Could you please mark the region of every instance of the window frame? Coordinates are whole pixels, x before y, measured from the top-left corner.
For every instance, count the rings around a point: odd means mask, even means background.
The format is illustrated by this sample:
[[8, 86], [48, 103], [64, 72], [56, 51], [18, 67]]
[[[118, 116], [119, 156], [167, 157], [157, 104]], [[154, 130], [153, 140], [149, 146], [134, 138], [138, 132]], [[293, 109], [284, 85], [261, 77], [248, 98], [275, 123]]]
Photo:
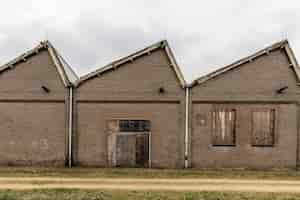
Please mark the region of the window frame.
[[[264, 108], [266, 107], [262, 108], [256, 108], [251, 110], [251, 140], [250, 138], [251, 146], [254, 147], [273, 147], [276, 145], [277, 125], [278, 121], [277, 123], [278, 114], [276, 109], [272, 107], [268, 108]], [[272, 130], [272, 133], [269, 134], [273, 137], [272, 142], [272, 144], [266, 144], [265, 139], [266, 141], [266, 137], [264, 135], [264, 140], [263, 144], [256, 144], [255, 141], [256, 141], [255, 138], [256, 137], [254, 131], [254, 113], [257, 112], [267, 112], [267, 111], [272, 113], [270, 119], [270, 125], [272, 125], [272, 129], [270, 126], [270, 130]]]
[[[212, 117], [211, 138], [211, 145], [214, 147], [233, 147], [237, 146], [237, 133], [236, 135], [237, 129], [237, 109], [230, 107], [226, 107], [218, 106], [214, 108], [211, 113]], [[233, 138], [232, 139], [233, 142], [231, 143], [226, 143], [224, 142], [223, 144], [219, 142], [216, 138], [216, 113], [222, 112], [223, 110], [225, 113], [225, 119], [226, 121], [226, 113], [231, 112], [233, 112], [234, 119], [233, 123], [233, 127], [231, 128], [233, 132], [231, 134]], [[225, 132], [227, 129], [228, 128], [225, 128]], [[225, 121], [225, 126], [226, 126], [226, 122]]]
[[[150, 132], [151, 128], [151, 124], [150, 120], [140, 119], [119, 119], [118, 122], [118, 128], [119, 132]], [[124, 126], [123, 125], [123, 128], [121, 124], [125, 122], [128, 122], [128, 127]], [[135, 125], [139, 125], [137, 127], [133, 127], [135, 126], [134, 123], [138, 123]], [[131, 125], [129, 124], [132, 123]], [[143, 125], [142, 123], [143, 121]]]

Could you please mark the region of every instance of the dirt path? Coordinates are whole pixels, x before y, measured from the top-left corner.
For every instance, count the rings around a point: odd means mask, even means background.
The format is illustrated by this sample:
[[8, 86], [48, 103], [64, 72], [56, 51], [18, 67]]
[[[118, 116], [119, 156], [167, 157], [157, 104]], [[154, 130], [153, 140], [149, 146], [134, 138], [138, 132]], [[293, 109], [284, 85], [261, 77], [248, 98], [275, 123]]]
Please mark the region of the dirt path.
[[144, 190], [149, 191], [149, 190], [172, 191], [243, 191], [266, 192], [291, 192], [300, 193], [300, 181], [284, 180], [266, 180], [226, 179], [137, 179], [95, 178], [63, 178], [41, 177], [25, 178], [0, 178], [0, 189], [7, 189], [22, 190], [33, 189], [56, 188], [68, 188], [91, 189], [121, 190]]

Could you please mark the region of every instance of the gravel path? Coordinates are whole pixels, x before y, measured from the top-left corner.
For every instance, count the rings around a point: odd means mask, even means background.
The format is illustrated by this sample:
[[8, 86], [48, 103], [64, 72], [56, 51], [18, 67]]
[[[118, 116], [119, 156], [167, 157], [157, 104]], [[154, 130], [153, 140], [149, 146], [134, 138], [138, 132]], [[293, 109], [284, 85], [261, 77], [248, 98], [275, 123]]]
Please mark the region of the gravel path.
[[121, 178], [123, 179], [110, 178], [112, 179], [104, 178], [69, 178], [35, 177], [28, 177], [24, 178], [0, 178], [0, 189], [26, 190], [30, 189], [61, 188], [95, 189], [116, 190], [144, 190], [148, 191], [152, 190], [169, 191], [238, 191], [267, 192], [287, 192], [300, 193], [300, 181], [288, 180], [266, 180], [258, 179], [260, 180], [234, 179], [129, 179]]

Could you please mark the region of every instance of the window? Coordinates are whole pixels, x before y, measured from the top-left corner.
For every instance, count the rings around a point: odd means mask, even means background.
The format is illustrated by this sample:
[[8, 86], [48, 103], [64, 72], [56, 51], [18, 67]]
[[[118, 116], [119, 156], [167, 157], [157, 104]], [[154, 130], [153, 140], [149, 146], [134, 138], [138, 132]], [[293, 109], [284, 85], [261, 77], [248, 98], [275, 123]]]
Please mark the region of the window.
[[235, 146], [236, 138], [235, 140], [236, 118], [236, 111], [233, 109], [219, 109], [214, 111], [213, 112], [213, 133], [212, 144], [215, 146]]
[[252, 113], [252, 145], [255, 146], [273, 146], [274, 144], [275, 116], [275, 110], [273, 109], [264, 109], [266, 110], [262, 110], [254, 111]]
[[120, 120], [119, 123], [119, 128], [120, 132], [145, 132], [150, 131], [150, 121], [144, 120]]

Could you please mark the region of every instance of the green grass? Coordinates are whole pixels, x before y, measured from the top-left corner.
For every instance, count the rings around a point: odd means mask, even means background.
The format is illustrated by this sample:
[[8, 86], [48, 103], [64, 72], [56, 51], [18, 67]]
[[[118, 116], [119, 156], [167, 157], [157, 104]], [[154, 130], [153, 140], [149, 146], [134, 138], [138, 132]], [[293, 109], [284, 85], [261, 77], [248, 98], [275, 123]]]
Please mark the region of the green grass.
[[116, 191], [117, 192], [107, 191], [79, 190], [71, 189], [53, 189], [51, 190], [42, 190], [20, 191], [4, 191], [0, 192], [0, 200], [248, 200], [252, 199], [259, 200], [295, 200], [300, 199], [300, 194], [276, 193], [243, 193], [221, 192], [138, 192], [134, 191], [130, 192]]
[[174, 170], [152, 169], [122, 169], [116, 168], [112, 169], [106, 168], [71, 168], [73, 169], [65, 168], [41, 168], [19, 167], [2, 167], [0, 170], [0, 177], [57, 177], [100, 178], [233, 178], [240, 179], [238, 178], [253, 179], [277, 179], [300, 180], [300, 171], [291, 169], [269, 170], [264, 171], [262, 170], [254, 170], [232, 169], [224, 169], [216, 170], [208, 169], [204, 170], [184, 169]]

